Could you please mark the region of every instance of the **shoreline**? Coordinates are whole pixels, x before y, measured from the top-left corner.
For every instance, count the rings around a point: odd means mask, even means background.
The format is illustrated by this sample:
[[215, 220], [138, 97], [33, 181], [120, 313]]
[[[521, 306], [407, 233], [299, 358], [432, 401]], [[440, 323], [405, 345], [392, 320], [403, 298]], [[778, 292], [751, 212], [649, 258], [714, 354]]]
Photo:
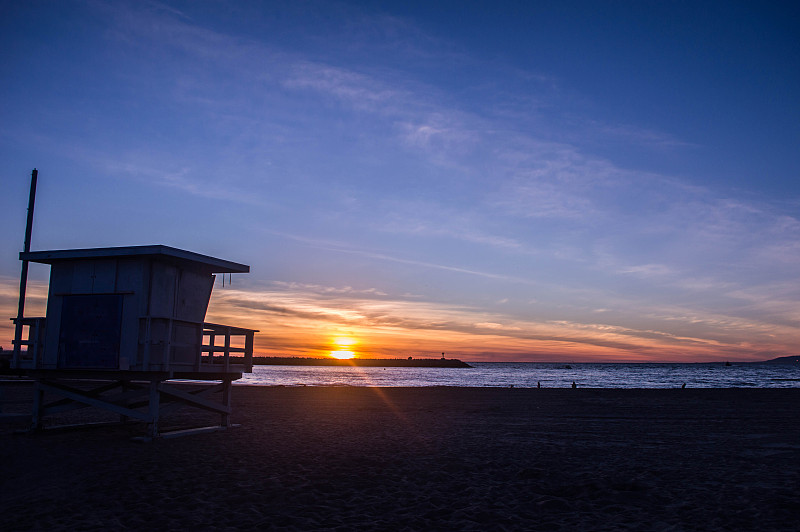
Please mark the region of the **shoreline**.
[[[794, 530], [800, 513], [795, 500], [800, 480], [800, 424], [796, 423], [800, 389], [570, 389], [419, 387], [300, 387], [243, 385], [233, 389], [233, 421], [241, 426], [226, 431], [142, 444], [129, 441], [142, 425], [44, 432], [36, 435], [15, 435], [0, 426], [0, 451], [4, 457], [0, 508], [9, 529], [146, 528], [320, 529], [583, 530], [693, 530], [726, 529]], [[164, 423], [179, 426], [208, 419], [208, 413], [180, 410], [164, 418]]]

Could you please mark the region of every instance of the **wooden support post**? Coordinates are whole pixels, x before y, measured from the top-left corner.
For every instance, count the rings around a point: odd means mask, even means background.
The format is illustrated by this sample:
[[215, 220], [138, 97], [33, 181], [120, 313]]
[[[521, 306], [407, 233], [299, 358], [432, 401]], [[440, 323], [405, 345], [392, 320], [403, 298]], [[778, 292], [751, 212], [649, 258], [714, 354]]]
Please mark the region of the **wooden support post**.
[[143, 371], [150, 371], [150, 352], [152, 340], [151, 335], [152, 335], [151, 324], [151, 317], [148, 315], [145, 320], [145, 334], [141, 367], [140, 369]]
[[254, 338], [254, 334], [251, 330], [245, 333], [245, 344], [244, 363], [246, 372], [252, 372], [253, 364]]
[[[122, 381], [120, 383], [123, 396], [129, 391], [128, 381]], [[127, 423], [130, 419], [126, 414], [120, 414], [120, 423]], [[127, 408], [129, 404], [129, 400], [125, 399], [123, 402], [123, 406]]]
[[221, 425], [225, 427], [230, 427], [230, 411], [231, 403], [232, 381], [226, 378], [223, 382], [223, 386], [222, 395], [223, 393], [222, 401], [223, 405], [227, 408], [227, 411], [221, 414]]
[[41, 319], [36, 319], [33, 329], [33, 344], [28, 349], [32, 350], [32, 367], [38, 369], [41, 365], [41, 356], [43, 345], [41, 336], [42, 332], [41, 323]]
[[44, 401], [44, 391], [38, 379], [34, 385], [34, 391], [32, 415], [31, 426], [31, 431], [36, 431], [42, 429], [42, 421]]
[[201, 368], [202, 363], [203, 351], [203, 324], [201, 323], [197, 326], [197, 330], [195, 336], [195, 341], [197, 346], [197, 350], [195, 358], [194, 371], [199, 372]]
[[150, 380], [149, 401], [149, 415], [148, 436], [153, 439], [158, 437], [159, 433], [159, 418], [160, 400], [159, 381], [155, 380]]
[[226, 327], [225, 341], [224, 360], [224, 372], [229, 372], [230, 355], [231, 341], [231, 327]]
[[209, 363], [213, 363], [214, 361], [215, 347], [215, 339], [216, 335], [214, 330], [212, 328], [212, 332], [210, 333], [209, 340]]
[[168, 371], [170, 371], [172, 367], [172, 359], [171, 355], [172, 349], [172, 344], [174, 332], [174, 326], [173, 319], [169, 317], [168, 321], [167, 338], [164, 345], [164, 349], [162, 363], [163, 364], [162, 369]]

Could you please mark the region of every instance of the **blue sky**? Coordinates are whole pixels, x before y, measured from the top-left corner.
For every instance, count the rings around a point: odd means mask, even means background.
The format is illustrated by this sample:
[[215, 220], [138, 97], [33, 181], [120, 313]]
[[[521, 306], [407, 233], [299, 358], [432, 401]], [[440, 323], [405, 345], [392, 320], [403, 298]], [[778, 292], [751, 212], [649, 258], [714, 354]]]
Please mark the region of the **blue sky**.
[[[360, 356], [434, 356], [441, 351], [468, 360], [752, 360], [799, 353], [800, 299], [800, 9], [790, 3], [688, 2], [64, 2], [4, 2], [0, 8], [0, 159], [2, 171], [0, 309], [14, 316], [30, 171], [37, 166], [40, 176], [32, 249], [164, 244], [249, 264], [252, 271], [215, 290], [208, 319], [260, 329], [256, 351], [267, 354], [325, 354], [339, 335], [353, 337]], [[31, 271], [29, 314], [43, 314], [48, 269], [37, 265]], [[11, 345], [10, 322], [0, 326], [0, 345]]]

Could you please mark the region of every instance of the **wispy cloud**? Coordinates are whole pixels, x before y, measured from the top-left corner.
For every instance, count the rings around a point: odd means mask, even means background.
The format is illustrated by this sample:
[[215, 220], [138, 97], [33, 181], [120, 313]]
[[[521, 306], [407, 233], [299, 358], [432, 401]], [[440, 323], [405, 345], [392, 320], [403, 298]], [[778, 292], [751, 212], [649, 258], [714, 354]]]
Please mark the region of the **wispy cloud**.
[[585, 125], [588, 127], [596, 130], [598, 136], [602, 137], [604, 141], [615, 140], [613, 141], [640, 145], [663, 150], [668, 150], [692, 148], [697, 148], [697, 145], [675, 137], [675, 136], [664, 132], [647, 129], [631, 124], [605, 124], [593, 121]]
[[325, 93], [345, 101], [354, 108], [372, 111], [382, 111], [387, 105], [396, 108], [395, 102], [399, 99], [406, 100], [409, 95], [395, 88], [390, 87], [374, 78], [350, 70], [322, 64], [318, 64], [302, 61], [295, 65], [283, 85], [292, 89], [312, 89], [320, 93]]
[[[196, 196], [217, 200], [223, 200], [243, 204], [248, 204], [256, 206], [266, 206], [270, 204], [245, 189], [227, 184], [219, 184], [215, 178], [207, 182], [205, 175], [201, 179], [197, 175], [197, 171], [187, 167], [183, 167], [172, 171], [143, 166], [139, 161], [141, 157], [132, 157], [129, 162], [121, 161], [107, 161], [100, 168], [113, 175], [124, 175], [130, 178], [145, 181], [149, 183], [172, 188]], [[94, 160], [99, 163], [99, 158]]]

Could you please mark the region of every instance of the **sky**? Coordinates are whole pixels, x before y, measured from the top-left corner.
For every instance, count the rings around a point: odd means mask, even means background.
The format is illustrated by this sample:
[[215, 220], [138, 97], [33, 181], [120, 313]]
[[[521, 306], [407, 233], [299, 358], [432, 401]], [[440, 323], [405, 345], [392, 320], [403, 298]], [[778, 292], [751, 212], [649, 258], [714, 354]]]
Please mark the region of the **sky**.
[[[656, 362], [747, 361], [800, 353], [800, 8], [792, 2], [505, 1], [377, 2], [321, 1], [23, 1], [0, 3], [0, 315], [15, 317], [31, 170], [39, 169], [32, 250], [163, 244], [250, 265], [251, 272], [216, 284], [206, 320], [256, 329], [256, 355], [325, 356], [343, 342], [360, 357], [446, 357], [472, 361], [571, 361]], [[44, 315], [49, 267], [35, 264], [30, 269], [26, 315]], [[10, 348], [13, 331], [9, 319], [0, 321], [0, 345]]]

